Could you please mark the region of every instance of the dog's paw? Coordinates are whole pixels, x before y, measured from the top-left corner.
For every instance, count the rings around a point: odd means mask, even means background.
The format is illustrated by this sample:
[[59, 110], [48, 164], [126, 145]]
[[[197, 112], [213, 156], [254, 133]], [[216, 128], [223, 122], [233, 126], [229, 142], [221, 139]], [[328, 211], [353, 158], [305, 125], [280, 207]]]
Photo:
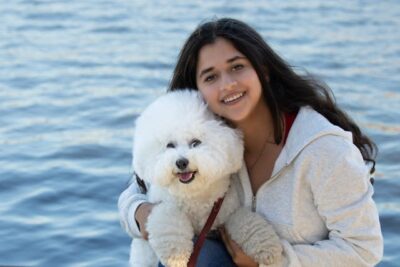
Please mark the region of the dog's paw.
[[186, 267], [193, 249], [192, 248], [192, 244], [190, 241], [190, 243], [183, 246], [182, 245], [184, 244], [180, 243], [176, 243], [176, 245], [172, 246], [168, 245], [168, 246], [160, 244], [161, 245], [157, 245], [154, 249], [160, 261], [164, 266], [171, 267]]
[[148, 240], [151, 246], [162, 263], [167, 266], [186, 266], [193, 249], [193, 244], [192, 239], [194, 235], [193, 228], [190, 221], [186, 215], [180, 211], [174, 206], [162, 203], [153, 208], [152, 212], [149, 216], [146, 228], [149, 234], [149, 238]]
[[146, 240], [139, 238], [134, 238], [132, 241], [131, 246], [129, 264], [130, 267], [152, 267], [157, 266], [158, 260], [156, 255]]
[[161, 263], [168, 267], [187, 267], [188, 261], [189, 261], [190, 253], [189, 255], [185, 255], [181, 254], [179, 255], [175, 255], [164, 261], [165, 260], [161, 260]]
[[270, 223], [269, 223], [260, 215], [244, 208], [241, 208], [234, 213], [233, 213], [226, 223], [225, 226], [232, 239], [242, 248], [245, 253], [261, 264], [265, 264], [267, 265], [276, 263], [281, 260], [283, 248], [278, 236]]

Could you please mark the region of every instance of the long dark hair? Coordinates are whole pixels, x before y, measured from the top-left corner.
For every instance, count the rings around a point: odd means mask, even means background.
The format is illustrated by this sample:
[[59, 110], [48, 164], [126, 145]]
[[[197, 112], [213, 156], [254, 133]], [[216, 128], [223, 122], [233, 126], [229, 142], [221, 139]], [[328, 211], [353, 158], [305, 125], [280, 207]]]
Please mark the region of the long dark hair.
[[[283, 137], [282, 113], [291, 112], [296, 112], [303, 106], [310, 106], [325, 117], [333, 124], [338, 126], [347, 131], [351, 131], [353, 135], [353, 142], [360, 151], [365, 161], [373, 163], [370, 173], [374, 171], [377, 146], [366, 136], [349, 116], [337, 106], [332, 92], [326, 84], [309, 75], [298, 75], [279, 55], [275, 53], [259, 34], [251, 27], [243, 22], [230, 18], [224, 18], [206, 22], [198, 26], [196, 30], [189, 36], [181, 51], [168, 90], [178, 90], [184, 88], [198, 89], [196, 81], [196, 70], [199, 51], [205, 45], [214, 43], [217, 37], [221, 37], [231, 42], [235, 48], [248, 58], [257, 73], [263, 89], [263, 96], [273, 118], [275, 142], [279, 144]], [[269, 82], [266, 77], [269, 76]]]

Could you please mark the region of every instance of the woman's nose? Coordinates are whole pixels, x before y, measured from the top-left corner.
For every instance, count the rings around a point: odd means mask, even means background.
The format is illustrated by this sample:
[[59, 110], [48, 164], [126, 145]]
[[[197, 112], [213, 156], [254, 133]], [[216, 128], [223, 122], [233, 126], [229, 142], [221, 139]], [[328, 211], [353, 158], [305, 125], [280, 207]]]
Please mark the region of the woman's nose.
[[222, 88], [220, 89], [227, 90], [231, 90], [235, 88], [237, 84], [237, 82], [234, 78], [229, 75], [223, 75], [222, 80]]

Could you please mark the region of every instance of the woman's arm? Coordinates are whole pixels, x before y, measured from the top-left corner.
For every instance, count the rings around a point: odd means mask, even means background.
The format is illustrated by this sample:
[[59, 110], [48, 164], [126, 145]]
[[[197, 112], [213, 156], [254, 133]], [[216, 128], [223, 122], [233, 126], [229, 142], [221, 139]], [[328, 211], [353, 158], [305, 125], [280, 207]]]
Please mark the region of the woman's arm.
[[369, 172], [358, 149], [350, 141], [337, 136], [325, 136], [314, 141], [308, 148], [308, 156], [309, 160], [304, 175], [310, 186], [314, 203], [328, 231], [328, 236], [326, 240], [317, 241], [312, 244], [297, 244], [293, 245], [286, 241], [282, 241], [285, 257], [289, 263], [299, 263], [303, 266], [374, 266], [381, 260], [383, 252], [383, 241], [377, 208], [372, 198], [373, 188], [369, 180]]
[[118, 206], [121, 226], [130, 236], [138, 238], [142, 237], [142, 234], [135, 219], [135, 215], [137, 210], [139, 206], [147, 201], [147, 198], [145, 194], [142, 194], [137, 183], [135, 179], [121, 194], [118, 201]]

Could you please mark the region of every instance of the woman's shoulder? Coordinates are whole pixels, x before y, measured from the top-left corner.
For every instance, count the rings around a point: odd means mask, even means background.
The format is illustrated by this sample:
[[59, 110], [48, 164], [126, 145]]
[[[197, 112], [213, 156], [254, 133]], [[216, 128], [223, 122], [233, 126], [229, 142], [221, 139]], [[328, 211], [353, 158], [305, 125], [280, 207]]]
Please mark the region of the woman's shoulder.
[[300, 154], [318, 157], [325, 157], [330, 158], [347, 152], [357, 153], [358, 149], [352, 142], [352, 133], [344, 130], [341, 128], [329, 122], [325, 117], [309, 107], [303, 107], [300, 110], [291, 128], [285, 147], [285, 152], [287, 153], [289, 161], [293, 159]]
[[[313, 165], [319, 166], [323, 168], [343, 167], [344, 168], [356, 168], [363, 172], [364, 172], [367, 167], [359, 150], [353, 143], [353, 137], [351, 132], [346, 131], [339, 127], [330, 123], [327, 119], [317, 112], [310, 108], [304, 108], [300, 110], [297, 120], [299, 118], [298, 124], [293, 126], [297, 127], [297, 141], [292, 141], [292, 148], [287, 149], [290, 151], [292, 149], [292, 153], [297, 150], [297, 158], [302, 161], [306, 161]], [[295, 139], [296, 135], [295, 133], [292, 139]]]
[[344, 158], [354, 158], [360, 162], [364, 162], [361, 153], [351, 140], [341, 135], [331, 134], [326, 134], [318, 137], [314, 139], [303, 149], [302, 153], [305, 153], [314, 158], [319, 159], [317, 158], [330, 160], [335, 159], [338, 161]]
[[349, 140], [338, 135], [331, 135], [327, 134], [319, 137], [309, 144], [299, 155], [299, 163], [307, 168], [307, 177], [311, 181], [320, 183], [323, 180], [329, 180], [333, 179], [337, 182], [342, 181], [345, 186], [350, 180], [362, 182], [359, 184], [363, 189], [366, 183], [369, 179], [369, 170], [358, 148]]

